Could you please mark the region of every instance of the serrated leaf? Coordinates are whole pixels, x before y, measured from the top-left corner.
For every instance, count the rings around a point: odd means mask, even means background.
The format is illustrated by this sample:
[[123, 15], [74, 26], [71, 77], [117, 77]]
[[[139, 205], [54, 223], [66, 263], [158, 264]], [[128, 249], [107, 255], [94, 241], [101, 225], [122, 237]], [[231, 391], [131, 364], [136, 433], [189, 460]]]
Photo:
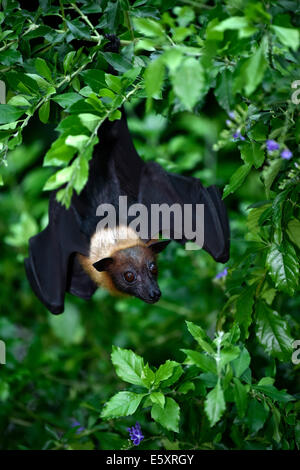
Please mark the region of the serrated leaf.
[[136, 411], [142, 400], [145, 394], [139, 394], [131, 392], [126, 391], [122, 391], [113, 396], [105, 405], [101, 413], [101, 417], [104, 419], [116, 418], [119, 417], [132, 415]]
[[160, 58], [151, 62], [146, 69], [144, 76], [145, 78], [145, 86], [146, 92], [148, 97], [154, 97], [160, 93], [163, 83], [165, 72], [165, 66], [161, 58]]
[[123, 380], [129, 383], [142, 386], [145, 386], [142, 377], [144, 366], [144, 362], [143, 358], [134, 353], [132, 350], [122, 349], [123, 348], [113, 346], [113, 350], [111, 356], [112, 362], [115, 368], [117, 375]]
[[156, 404], [152, 405], [151, 415], [152, 419], [153, 419], [167, 429], [179, 433], [179, 426], [180, 410], [179, 406], [174, 399], [167, 397], [164, 409], [162, 409], [160, 405]]
[[271, 25], [271, 27], [275, 33], [281, 43], [295, 51], [299, 48], [300, 37], [299, 30], [295, 28], [288, 28], [280, 26], [275, 25]]
[[245, 421], [248, 427], [252, 433], [258, 432], [264, 425], [266, 421], [269, 414], [269, 409], [265, 402], [259, 402], [255, 399], [251, 399], [248, 407], [247, 414]]
[[299, 275], [299, 265], [294, 247], [289, 243], [285, 242], [280, 245], [272, 244], [267, 255], [266, 265], [269, 270], [269, 273], [276, 287], [280, 290], [290, 295], [293, 295], [296, 288], [297, 288]]
[[252, 286], [243, 289], [237, 300], [236, 305], [236, 311], [235, 318], [241, 328], [245, 338], [248, 338], [249, 334], [248, 329], [252, 322], [252, 313], [254, 301], [254, 297], [256, 285]]
[[244, 143], [244, 144], [240, 146], [241, 156], [244, 162], [255, 166], [255, 168], [258, 168], [263, 164], [265, 157], [264, 149], [260, 146], [262, 145], [251, 140], [251, 142]]
[[183, 60], [179, 67], [171, 77], [174, 91], [186, 109], [191, 111], [196, 103], [202, 98], [205, 88], [205, 75], [203, 67], [197, 59], [191, 57]]
[[257, 318], [256, 335], [266, 352], [282, 361], [290, 361], [293, 349], [292, 348], [293, 339], [290, 334], [288, 324], [284, 319], [280, 317], [278, 313], [268, 306], [263, 302], [259, 302], [257, 308]]
[[225, 404], [224, 395], [220, 382], [218, 381], [216, 386], [209, 392], [205, 400], [204, 407], [206, 413], [211, 427], [215, 425], [219, 421], [223, 414], [226, 408]]
[[151, 37], [155, 38], [164, 36], [164, 32], [161, 25], [156, 21], [149, 18], [139, 18], [135, 17], [134, 19], [133, 17], [133, 23], [136, 30], [147, 37]]
[[217, 80], [217, 85], [214, 91], [216, 97], [220, 105], [228, 112], [234, 107], [234, 98], [232, 88], [233, 83], [232, 72], [227, 69], [219, 74]]

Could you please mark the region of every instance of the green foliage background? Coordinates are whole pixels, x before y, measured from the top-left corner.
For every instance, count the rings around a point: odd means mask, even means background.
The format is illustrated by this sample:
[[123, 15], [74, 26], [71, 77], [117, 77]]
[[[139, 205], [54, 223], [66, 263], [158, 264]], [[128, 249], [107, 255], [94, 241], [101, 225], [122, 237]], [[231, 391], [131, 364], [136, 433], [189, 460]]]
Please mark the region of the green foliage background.
[[[28, 11], [18, 1], [1, 1], [0, 24], [0, 78], [6, 83], [6, 104], [0, 104], [0, 138], [2, 187], [0, 194], [1, 263], [0, 338], [6, 342], [6, 365], [0, 365], [0, 447], [4, 449], [131, 449], [127, 428], [139, 420], [145, 437], [139, 449], [295, 449], [300, 447], [299, 398], [299, 366], [292, 362], [293, 341], [300, 339], [299, 316], [300, 296], [298, 291], [300, 235], [299, 206], [299, 103], [295, 80], [299, 80], [299, 38], [300, 10], [298, 1], [271, 1], [233, 0], [204, 2], [163, 0], [142, 1], [41, 1]], [[216, 184], [223, 186], [231, 223], [231, 253], [227, 276], [214, 279], [224, 268], [202, 251], [187, 251], [173, 243], [160, 258], [160, 285], [164, 296], [157, 305], [146, 305], [135, 299], [113, 299], [100, 289], [89, 303], [67, 294], [65, 314], [52, 317], [32, 294], [23, 269], [29, 238], [47, 225], [48, 191], [67, 183], [58, 193], [59, 200], [68, 206], [73, 191], [80, 192], [88, 178], [88, 163], [97, 139], [97, 131], [104, 119], [118, 120], [123, 103], [127, 111], [129, 126], [141, 157], [158, 162], [168, 170], [199, 177], [205, 185]], [[107, 52], [105, 33], [115, 33], [121, 40], [120, 53]], [[269, 138], [279, 143], [279, 149], [269, 153], [265, 144]], [[290, 161], [280, 157], [285, 148], [294, 153]], [[118, 72], [117, 77], [108, 73], [108, 64]], [[73, 419], [80, 423], [80, 429], [72, 426]]]

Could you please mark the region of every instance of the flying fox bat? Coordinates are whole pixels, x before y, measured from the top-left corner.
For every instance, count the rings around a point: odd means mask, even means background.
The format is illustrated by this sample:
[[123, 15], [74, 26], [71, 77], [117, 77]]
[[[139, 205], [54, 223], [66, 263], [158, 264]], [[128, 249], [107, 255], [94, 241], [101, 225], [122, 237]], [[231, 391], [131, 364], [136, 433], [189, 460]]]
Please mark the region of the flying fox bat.
[[[169, 241], [152, 238], [150, 214], [147, 222], [150, 227], [150, 236], [144, 240], [131, 226], [132, 217], [118, 219], [114, 227], [96, 228], [104, 216], [97, 216], [97, 208], [102, 204], [110, 204], [118, 210], [120, 196], [127, 196], [128, 205], [143, 204], [151, 213], [151, 206], [166, 204], [170, 206], [176, 204], [181, 208], [190, 204], [192, 224], [195, 222], [197, 204], [204, 208], [204, 240], [203, 247], [216, 261], [224, 263], [229, 259], [229, 227], [227, 213], [219, 191], [215, 186], [205, 188], [197, 178], [179, 175], [168, 172], [155, 162], [144, 162], [135, 150], [127, 125], [124, 110], [121, 119], [113, 122], [106, 120], [99, 129], [99, 141], [94, 150], [93, 156], [89, 163], [89, 175], [87, 183], [79, 195], [74, 192], [68, 210], [56, 200], [56, 192], [51, 192], [49, 206], [49, 224], [43, 231], [29, 240], [29, 256], [25, 261], [26, 274], [33, 290], [42, 303], [54, 314], [62, 313], [64, 309], [64, 297], [66, 292], [89, 300], [98, 286], [104, 287], [112, 293], [121, 293], [135, 296], [146, 302], [155, 303], [161, 295], [157, 282], [156, 256], [172, 239], [184, 245], [189, 239], [183, 234], [178, 238], [178, 228], [172, 218], [169, 229]], [[159, 226], [154, 228], [163, 233], [162, 221]]]

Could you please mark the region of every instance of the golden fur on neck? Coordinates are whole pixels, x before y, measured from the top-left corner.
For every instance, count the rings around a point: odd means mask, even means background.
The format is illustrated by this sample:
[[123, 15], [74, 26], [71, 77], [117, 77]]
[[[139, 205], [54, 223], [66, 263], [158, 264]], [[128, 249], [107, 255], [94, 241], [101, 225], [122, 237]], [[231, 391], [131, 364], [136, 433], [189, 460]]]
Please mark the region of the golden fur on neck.
[[119, 226], [112, 229], [108, 228], [104, 228], [95, 232], [91, 238], [89, 256], [84, 256], [80, 254], [77, 255], [80, 263], [84, 270], [97, 285], [106, 289], [113, 295], [122, 295], [115, 287], [110, 276], [106, 271], [100, 272], [96, 270], [93, 266], [94, 263], [104, 258], [112, 257], [115, 252], [121, 250], [138, 245], [145, 246], [145, 242], [142, 242], [134, 230], [126, 226]]

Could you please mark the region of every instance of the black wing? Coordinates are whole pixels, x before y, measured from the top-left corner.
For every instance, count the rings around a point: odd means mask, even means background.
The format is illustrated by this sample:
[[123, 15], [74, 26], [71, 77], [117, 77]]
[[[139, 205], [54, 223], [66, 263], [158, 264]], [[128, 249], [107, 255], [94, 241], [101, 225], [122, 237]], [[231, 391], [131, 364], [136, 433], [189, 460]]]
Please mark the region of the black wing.
[[[167, 172], [159, 165], [155, 163], [149, 163], [144, 166], [141, 178], [140, 185], [139, 201], [147, 206], [149, 215], [148, 224], [152, 233], [150, 216], [152, 204], [162, 204], [166, 203], [170, 206], [175, 203], [180, 204], [183, 210], [185, 204], [191, 205], [192, 209], [192, 214], [191, 227], [195, 229], [196, 221], [196, 204], [204, 204], [204, 240], [203, 249], [209, 253], [216, 261], [224, 263], [229, 260], [229, 240], [230, 236], [228, 219], [226, 209], [219, 190], [214, 186], [206, 188], [202, 185], [199, 179], [191, 177], [186, 177]], [[189, 239], [184, 236], [183, 218], [182, 223], [181, 232], [183, 235], [181, 239], [176, 239], [177, 242], [183, 244], [189, 241], [196, 241], [193, 238]], [[176, 236], [174, 226], [174, 219], [171, 219], [170, 234], [173, 240]], [[163, 232], [165, 227], [161, 224], [159, 228]]]

